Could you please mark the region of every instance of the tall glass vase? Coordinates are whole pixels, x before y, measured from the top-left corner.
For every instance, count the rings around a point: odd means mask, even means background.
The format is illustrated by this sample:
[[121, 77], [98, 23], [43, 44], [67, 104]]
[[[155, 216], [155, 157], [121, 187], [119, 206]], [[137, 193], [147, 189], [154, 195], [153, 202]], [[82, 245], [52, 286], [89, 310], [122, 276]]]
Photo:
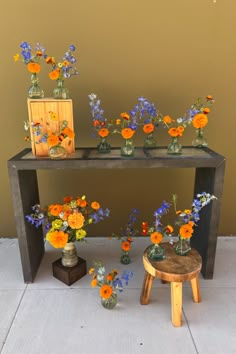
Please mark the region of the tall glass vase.
[[97, 146], [97, 151], [100, 153], [109, 153], [111, 151], [111, 147], [109, 143], [108, 142], [106, 137], [102, 137], [101, 139], [100, 137], [100, 141], [98, 145]]
[[208, 145], [206, 138], [204, 136], [203, 128], [200, 128], [196, 129], [196, 136], [194, 140], [192, 142], [192, 146], [197, 147], [207, 147]]
[[155, 139], [154, 140], [154, 136], [153, 132], [149, 134], [148, 133], [145, 139], [144, 140], [144, 148], [153, 148], [157, 146], [157, 143]]
[[44, 97], [44, 93], [42, 89], [40, 88], [39, 83], [38, 85], [39, 79], [37, 73], [32, 73], [31, 76], [31, 85], [29, 89], [28, 90], [28, 97], [34, 99], [39, 99]]
[[179, 138], [177, 137], [172, 137], [172, 141], [171, 142], [168, 146], [167, 153], [170, 154], [181, 154], [182, 152], [182, 146], [179, 142]]
[[53, 97], [56, 99], [69, 99], [69, 91], [68, 89], [64, 87], [64, 80], [62, 79], [58, 79], [57, 82], [57, 86], [53, 91]]
[[135, 150], [135, 148], [133, 144], [132, 139], [125, 139], [125, 143], [121, 148], [121, 156], [127, 157], [131, 157], [134, 156]]

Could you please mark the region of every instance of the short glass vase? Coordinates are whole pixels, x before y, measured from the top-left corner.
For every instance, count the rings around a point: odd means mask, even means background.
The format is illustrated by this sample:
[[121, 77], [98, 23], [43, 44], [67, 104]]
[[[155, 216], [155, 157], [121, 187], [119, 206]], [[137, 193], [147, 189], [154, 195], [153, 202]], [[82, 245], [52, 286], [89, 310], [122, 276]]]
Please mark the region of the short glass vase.
[[117, 295], [114, 291], [108, 299], [105, 298], [101, 298], [101, 303], [104, 308], [109, 309], [113, 309], [117, 304]]
[[125, 265], [130, 263], [131, 261], [131, 260], [129, 252], [123, 251], [121, 257], [120, 256], [120, 261], [122, 264], [126, 264]]
[[60, 79], [58, 79], [57, 82], [57, 86], [53, 91], [53, 95], [54, 99], [69, 99], [69, 91], [68, 89], [64, 87], [64, 80]]
[[192, 142], [192, 146], [195, 147], [201, 148], [202, 147], [207, 147], [208, 145], [206, 138], [204, 136], [203, 128], [200, 128], [196, 129], [196, 136], [194, 140]]
[[149, 247], [148, 256], [149, 259], [155, 261], [160, 261], [165, 259], [165, 251], [163, 247], [162, 247], [158, 244], [153, 244], [153, 245]]
[[176, 254], [181, 256], [185, 256], [191, 251], [190, 240], [191, 239], [184, 239], [180, 237], [179, 236], [179, 240], [174, 244], [174, 250]]
[[108, 142], [106, 137], [102, 137], [104, 138], [101, 138], [99, 144], [97, 146], [97, 150], [98, 152], [103, 154], [106, 153], [110, 153], [111, 149], [111, 147], [109, 143]]
[[181, 154], [182, 152], [182, 146], [179, 142], [179, 138], [177, 137], [172, 137], [172, 141], [171, 142], [168, 146], [167, 151], [168, 154], [173, 154], [173, 155], [177, 154]]
[[61, 145], [57, 145], [49, 147], [49, 149], [48, 154], [51, 159], [62, 159], [66, 157], [67, 155], [67, 150]]
[[31, 76], [31, 85], [29, 89], [28, 90], [28, 97], [34, 99], [39, 99], [44, 98], [44, 93], [42, 89], [40, 88], [39, 83], [38, 85], [39, 79], [37, 73], [33, 73]]
[[154, 138], [154, 137], [153, 133], [149, 133], [151, 134], [148, 134], [144, 140], [144, 148], [155, 148], [157, 146], [157, 142]]
[[135, 150], [135, 148], [131, 139], [125, 139], [125, 143], [121, 148], [121, 156], [127, 157], [131, 157], [134, 156]]

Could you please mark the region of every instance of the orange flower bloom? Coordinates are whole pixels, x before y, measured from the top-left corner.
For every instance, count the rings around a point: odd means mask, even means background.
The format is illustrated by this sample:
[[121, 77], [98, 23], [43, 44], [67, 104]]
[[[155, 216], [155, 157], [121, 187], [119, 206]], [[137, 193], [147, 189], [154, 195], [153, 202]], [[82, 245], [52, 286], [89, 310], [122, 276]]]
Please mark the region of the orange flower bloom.
[[129, 251], [131, 247], [130, 244], [131, 243], [127, 241], [123, 241], [121, 246], [123, 251]]
[[93, 123], [94, 126], [99, 126], [100, 122], [99, 124], [99, 120], [94, 120]]
[[68, 234], [63, 232], [64, 231], [55, 231], [48, 233], [47, 239], [51, 245], [55, 248], [64, 248], [68, 241]]
[[53, 64], [54, 66], [55, 63], [55, 61], [54, 57], [47, 57], [45, 60], [47, 64]]
[[60, 72], [61, 71], [55, 70], [54, 70], [50, 72], [49, 75], [50, 79], [53, 80], [57, 80], [59, 78]]
[[95, 201], [91, 203], [91, 206], [94, 210], [98, 210], [100, 208], [100, 204], [97, 202]]
[[179, 135], [179, 133], [178, 128], [170, 128], [168, 131], [169, 134], [173, 137], [178, 137]]
[[38, 56], [42, 56], [42, 51], [36, 51], [36, 55]]
[[98, 132], [99, 136], [103, 138], [108, 136], [109, 134], [109, 130], [106, 128], [101, 128]]
[[67, 196], [63, 198], [64, 203], [68, 203], [73, 200], [73, 197], [69, 196]]
[[146, 123], [143, 127], [143, 129], [144, 133], [149, 134], [153, 132], [154, 130], [154, 125], [151, 123], [147, 124]]
[[185, 224], [181, 226], [179, 230], [179, 233], [181, 237], [182, 238], [186, 239], [191, 238], [193, 231], [193, 230], [192, 226], [188, 224]]
[[161, 233], [157, 232], [153, 232], [150, 236], [151, 242], [155, 244], [159, 244], [162, 240], [163, 237]]
[[94, 287], [98, 286], [97, 285], [97, 279], [93, 279], [91, 282], [91, 286]]
[[171, 225], [168, 225], [166, 226], [166, 230], [168, 233], [172, 233], [174, 229], [173, 228]]
[[196, 129], [205, 127], [208, 122], [208, 119], [206, 115], [201, 113], [198, 114], [197, 113], [193, 119], [192, 123], [193, 125]]
[[112, 274], [108, 273], [110, 274], [107, 274], [106, 279], [108, 281], [112, 281], [113, 279], [113, 278]]
[[50, 134], [47, 139], [47, 144], [50, 146], [54, 146], [58, 144], [59, 142], [59, 137], [52, 134]]
[[124, 139], [128, 139], [132, 138], [135, 132], [135, 131], [130, 128], [124, 128], [123, 130], [122, 128], [121, 134]]
[[71, 128], [67, 127], [63, 129], [61, 133], [66, 136], [70, 138], [74, 138], [75, 134]]
[[125, 113], [121, 113], [120, 115], [123, 119], [128, 120], [130, 119], [130, 115], [128, 113], [124, 112]]
[[68, 62], [70, 61], [64, 60], [62, 64], [64, 66], [69, 66], [70, 63]]
[[131, 243], [132, 241], [133, 243], [133, 241], [132, 237], [128, 237], [127, 240], [127, 241]]
[[40, 65], [41, 64], [31, 62], [29, 63], [28, 63], [27, 67], [29, 72], [34, 73], [39, 73], [41, 68]]
[[214, 98], [210, 95], [207, 95], [206, 98], [208, 100], [212, 100]]
[[77, 212], [79, 213], [74, 213], [70, 215], [69, 214], [68, 221], [68, 225], [73, 229], [79, 229], [83, 227], [85, 219], [83, 215], [81, 214], [83, 213]]
[[77, 205], [82, 208], [86, 207], [87, 205], [87, 201], [81, 198], [78, 198], [77, 201]]
[[205, 107], [203, 112], [205, 113], [203, 114], [207, 114], [210, 113], [210, 109], [206, 107], [206, 109]]
[[169, 123], [170, 125], [172, 121], [173, 121], [171, 117], [167, 115], [168, 116], [164, 116], [163, 121], [164, 123], [168, 125]]
[[50, 207], [48, 208], [49, 212], [52, 216], [58, 216], [63, 210], [63, 206], [59, 204], [53, 204], [48, 206]]
[[67, 220], [69, 216], [72, 212], [72, 210], [69, 205], [63, 205], [63, 215], [62, 220]]
[[112, 287], [106, 284], [104, 284], [100, 289], [100, 295], [101, 297], [106, 299], [110, 298], [111, 294], [112, 296], [113, 291]]

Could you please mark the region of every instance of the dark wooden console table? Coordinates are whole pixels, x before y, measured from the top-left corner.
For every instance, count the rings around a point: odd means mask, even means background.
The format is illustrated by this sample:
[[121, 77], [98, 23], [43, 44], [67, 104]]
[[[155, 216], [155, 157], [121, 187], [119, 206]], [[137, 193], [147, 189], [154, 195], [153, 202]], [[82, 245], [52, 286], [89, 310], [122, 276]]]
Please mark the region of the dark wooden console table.
[[205, 191], [217, 196], [218, 200], [211, 204], [202, 211], [200, 220], [191, 239], [192, 246], [197, 249], [202, 257], [202, 274], [207, 279], [212, 279], [213, 277], [218, 228], [220, 216], [222, 194], [223, 188], [225, 164], [225, 158], [208, 148], [202, 148], [184, 147], [181, 155], [168, 155], [166, 147], [157, 147], [159, 148], [145, 150], [142, 148], [136, 148], [135, 156], [131, 158], [125, 158], [120, 156], [120, 148], [113, 148], [110, 154], [98, 154], [96, 148], [77, 148], [73, 154], [62, 160], [52, 160], [48, 158], [35, 158], [32, 154], [31, 149], [25, 149], [10, 159], [8, 163], [9, 178], [10, 182], [13, 201], [14, 212], [22, 264], [24, 279], [26, 283], [33, 282], [44, 253], [44, 240], [41, 228], [37, 230], [26, 222], [25, 217], [31, 210], [32, 205], [39, 203], [39, 196], [37, 174], [37, 170], [46, 169], [126, 169], [138, 168], [140, 169], [159, 168], [194, 168], [195, 172], [194, 195], [199, 192]]

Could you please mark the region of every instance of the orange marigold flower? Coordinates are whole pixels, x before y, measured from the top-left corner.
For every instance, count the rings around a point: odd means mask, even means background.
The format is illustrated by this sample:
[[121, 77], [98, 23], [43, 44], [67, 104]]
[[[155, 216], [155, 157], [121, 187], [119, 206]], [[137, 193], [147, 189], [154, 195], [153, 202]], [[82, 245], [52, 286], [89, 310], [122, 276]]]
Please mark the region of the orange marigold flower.
[[91, 206], [94, 210], [98, 210], [100, 208], [100, 204], [97, 202], [95, 201], [91, 203]]
[[51, 206], [50, 204], [48, 209], [50, 214], [54, 216], [58, 216], [63, 210], [63, 206], [59, 204], [52, 204]]
[[54, 70], [50, 72], [49, 75], [50, 79], [53, 80], [57, 80], [59, 78], [60, 72], [61, 71], [55, 70]]
[[63, 198], [64, 203], [68, 203], [73, 200], [73, 197], [71, 196], [67, 196]]
[[121, 246], [123, 251], [129, 251], [131, 247], [130, 244], [131, 243], [127, 241], [123, 241]]
[[72, 212], [72, 210], [69, 205], [63, 205], [63, 213], [62, 220], [67, 220], [69, 216]]
[[93, 279], [91, 282], [91, 286], [94, 287], [98, 286], [97, 285], [97, 279]]
[[103, 138], [108, 136], [109, 134], [109, 130], [106, 128], [101, 128], [98, 132], [99, 136]]
[[100, 295], [101, 297], [106, 299], [110, 298], [111, 294], [112, 296], [113, 291], [112, 287], [106, 284], [102, 285], [104, 286], [101, 286], [100, 291]]
[[193, 231], [193, 230], [192, 226], [188, 224], [185, 224], [181, 226], [179, 230], [179, 233], [181, 237], [182, 238], [186, 239], [191, 238]]
[[169, 134], [173, 137], [178, 137], [179, 136], [179, 132], [178, 128], [170, 128], [168, 131]]
[[130, 128], [124, 128], [123, 130], [122, 128], [121, 134], [124, 139], [128, 139], [132, 138], [135, 132], [135, 131]]
[[75, 134], [71, 128], [67, 127], [63, 129], [61, 133], [66, 136], [70, 138], [74, 138]]
[[64, 66], [69, 66], [70, 63], [68, 62], [70, 61], [64, 60], [62, 64]]
[[42, 56], [42, 51], [36, 51], [36, 55], [38, 56]]
[[195, 128], [197, 129], [205, 127], [208, 122], [208, 118], [207, 115], [200, 113], [198, 115], [197, 113], [193, 119], [192, 123]]
[[159, 244], [162, 240], [163, 237], [161, 233], [157, 232], [153, 232], [150, 236], [151, 242], [155, 244]]
[[86, 207], [87, 205], [87, 201], [85, 199], [79, 198], [77, 200], [77, 205], [82, 208]]
[[68, 241], [68, 234], [61, 231], [55, 230], [57, 231], [53, 231], [48, 234], [48, 238], [47, 239], [51, 245], [55, 248], [64, 248]]
[[27, 67], [29, 72], [34, 73], [39, 73], [41, 68], [40, 65], [41, 64], [31, 62], [29, 63], [28, 63]]
[[147, 124], [146, 123], [143, 127], [143, 129], [144, 133], [149, 134], [153, 132], [154, 130], [154, 125], [151, 123]]
[[184, 212], [186, 214], [190, 214], [191, 212], [191, 210], [189, 209], [185, 209]]
[[55, 61], [54, 57], [47, 57], [45, 60], [47, 64], [53, 64], [54, 66], [55, 63]]
[[206, 107], [207, 108], [204, 108], [203, 112], [205, 113], [203, 114], [207, 114], [210, 113], [210, 109]]
[[168, 116], [164, 116], [163, 121], [164, 123], [168, 125], [169, 123], [170, 125], [172, 121], [173, 121], [171, 117], [167, 115]]
[[212, 100], [214, 98], [210, 95], [207, 95], [206, 98], [208, 100]]
[[113, 277], [111, 273], [110, 273], [106, 275], [106, 280], [108, 281], [112, 281], [113, 279]]
[[133, 243], [133, 241], [132, 237], [128, 237], [127, 240], [127, 241], [131, 243], [132, 241]]
[[95, 268], [90, 268], [89, 271], [89, 275], [91, 275], [95, 270]]
[[74, 213], [70, 215], [69, 214], [68, 221], [68, 225], [73, 229], [79, 229], [83, 227], [85, 219], [83, 215], [81, 214], [83, 213], [77, 212], [79, 213]]
[[99, 120], [94, 120], [93, 122], [93, 126], [99, 126], [100, 122], [99, 124]]
[[166, 227], [166, 231], [169, 233], [172, 233], [174, 230], [172, 226], [171, 225], [167, 225]]
[[50, 146], [54, 146], [58, 144], [59, 142], [59, 137], [52, 134], [50, 134], [47, 139], [47, 144]]
[[192, 228], [194, 226], [194, 222], [193, 221], [189, 221], [188, 223]]
[[123, 119], [128, 120], [130, 119], [130, 115], [128, 113], [124, 112], [125, 113], [121, 113], [120, 115]]

